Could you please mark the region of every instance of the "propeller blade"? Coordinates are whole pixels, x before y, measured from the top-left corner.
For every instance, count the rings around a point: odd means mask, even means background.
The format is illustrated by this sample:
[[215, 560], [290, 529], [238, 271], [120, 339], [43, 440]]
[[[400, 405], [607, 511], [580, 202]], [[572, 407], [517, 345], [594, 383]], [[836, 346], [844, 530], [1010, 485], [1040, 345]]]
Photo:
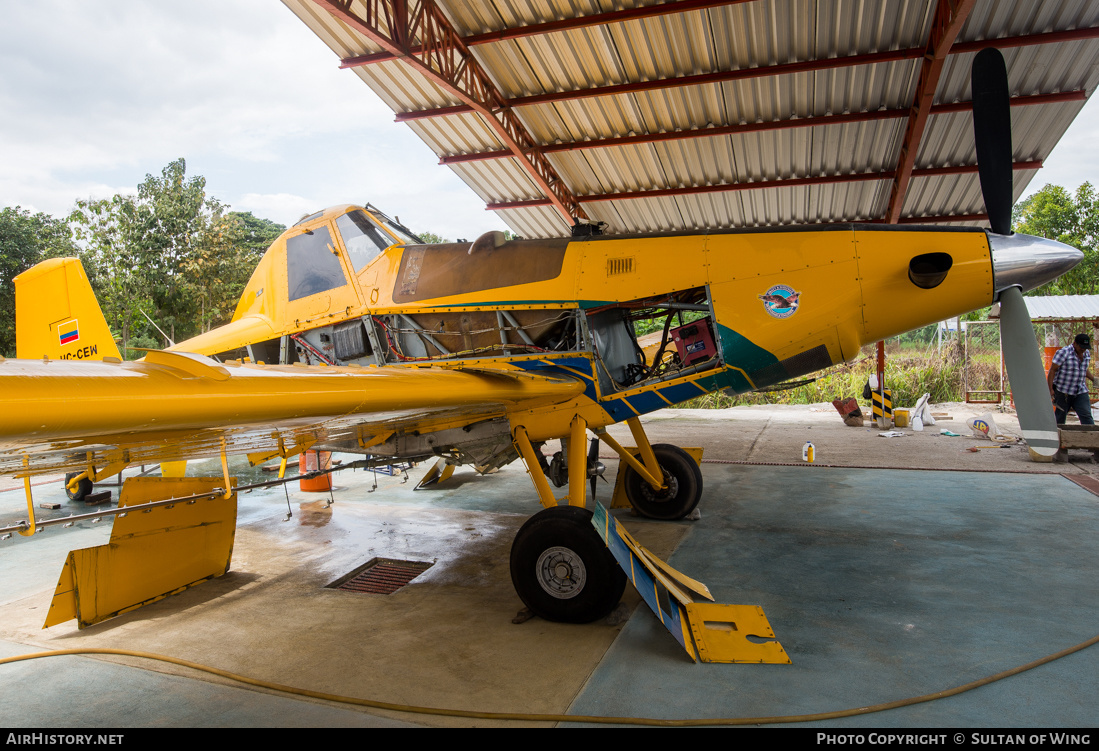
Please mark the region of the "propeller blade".
[[1011, 233], [1011, 211], [1013, 200], [1013, 155], [1012, 151], [1009, 89], [1006, 68], [1002, 54], [996, 48], [987, 48], [976, 54], [971, 73], [974, 133], [980, 182], [985, 205], [992, 231], [1006, 236]]
[[[589, 468], [598, 460], [599, 448], [599, 440], [596, 436], [591, 439], [589, 450], [587, 457], [587, 465]], [[589, 481], [592, 498], [593, 503], [596, 499], [596, 482], [598, 475], [592, 474]]]
[[1029, 448], [1032, 459], [1049, 462], [1059, 449], [1059, 435], [1047, 381], [1032, 324], [1020, 288], [1011, 287], [1000, 292], [1000, 320], [1002, 349], [1023, 437]]

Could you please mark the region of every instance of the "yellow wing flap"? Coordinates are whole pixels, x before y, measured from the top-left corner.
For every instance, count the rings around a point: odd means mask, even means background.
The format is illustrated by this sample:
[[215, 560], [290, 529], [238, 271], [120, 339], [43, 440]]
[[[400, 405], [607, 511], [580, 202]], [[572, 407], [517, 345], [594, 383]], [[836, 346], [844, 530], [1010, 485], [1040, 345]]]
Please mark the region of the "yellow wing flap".
[[5, 360], [0, 366], [0, 474], [23, 474], [22, 455], [30, 456], [31, 474], [85, 468], [87, 451], [121, 456], [133, 464], [218, 455], [223, 437], [230, 453], [256, 453], [277, 447], [280, 438], [290, 447], [307, 433], [315, 440], [350, 443], [383, 430], [416, 429], [427, 431], [440, 424], [466, 424], [517, 409], [526, 409], [567, 401], [583, 391], [582, 382], [503, 368], [467, 370], [417, 366], [357, 367], [311, 367], [220, 364], [199, 355], [158, 352], [137, 363]]

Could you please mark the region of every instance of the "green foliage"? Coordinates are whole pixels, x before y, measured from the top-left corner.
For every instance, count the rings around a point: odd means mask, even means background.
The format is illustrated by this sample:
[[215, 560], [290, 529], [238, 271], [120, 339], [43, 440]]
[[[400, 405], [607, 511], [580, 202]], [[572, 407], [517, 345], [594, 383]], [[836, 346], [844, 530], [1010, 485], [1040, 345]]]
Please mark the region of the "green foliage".
[[1072, 195], [1061, 186], [1047, 185], [1038, 192], [1018, 204], [1013, 211], [1013, 231], [1054, 239], [1078, 248], [1084, 252], [1084, 260], [1073, 269], [1055, 281], [1028, 294], [1039, 295], [1071, 295], [1099, 293], [1099, 222], [1099, 197], [1091, 184], [1085, 181]]
[[[640, 337], [651, 333], [663, 331], [664, 326], [667, 319], [666, 315], [662, 315], [657, 317], [641, 319], [634, 321], [633, 325], [636, 336]], [[680, 313], [674, 317], [669, 328], [674, 328], [699, 319], [708, 315], [708, 313], [699, 311], [680, 311]]]
[[446, 243], [451, 242], [432, 232], [420, 232], [416, 235], [426, 243], [431, 244]]
[[33, 214], [17, 206], [0, 209], [0, 353], [7, 357], [15, 357], [15, 310], [14, 277], [46, 258], [79, 255], [72, 240], [72, 236], [65, 222], [42, 213]]
[[126, 349], [132, 338], [141, 337], [166, 343], [144, 317], [147, 313], [173, 341], [184, 340], [230, 320], [241, 292], [266, 248], [285, 228], [247, 212], [226, 212], [226, 206], [206, 194], [203, 176], [187, 177], [185, 161], [181, 158], [165, 167], [159, 176], [147, 175], [134, 195], [117, 195], [105, 200], [79, 200], [69, 220], [75, 236], [86, 248], [86, 265], [96, 281], [96, 291], [109, 325], [120, 332], [125, 356], [141, 356]]
[[253, 262], [253, 267], [270, 246], [287, 228], [283, 225], [255, 216], [250, 212], [229, 212], [226, 217], [236, 224], [237, 237], [235, 244], [239, 253], [248, 256]]
[[[931, 402], [957, 401], [962, 397], [964, 373], [963, 362], [956, 347], [944, 345], [941, 353], [921, 348], [902, 348], [891, 341], [887, 352], [885, 382], [895, 406], [911, 406], [925, 393], [929, 393]], [[683, 408], [725, 408], [745, 404], [812, 404], [855, 397], [863, 404], [865, 414], [870, 414], [861, 397], [868, 379], [876, 370], [876, 359], [872, 348], [864, 348], [862, 358], [851, 364], [841, 364], [816, 375], [814, 382], [788, 390], [762, 393], [751, 392], [734, 396], [723, 393], [714, 393], [677, 405]], [[998, 362], [991, 366], [998, 369]]]

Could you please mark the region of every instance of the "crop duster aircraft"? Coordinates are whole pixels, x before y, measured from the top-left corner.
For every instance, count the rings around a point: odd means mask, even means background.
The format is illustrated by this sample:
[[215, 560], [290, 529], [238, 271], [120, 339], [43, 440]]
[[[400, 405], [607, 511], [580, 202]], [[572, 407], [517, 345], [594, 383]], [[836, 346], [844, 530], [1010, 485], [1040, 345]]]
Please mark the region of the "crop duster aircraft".
[[[626, 497], [639, 513], [657, 519], [681, 519], [694, 509], [704, 491], [699, 465], [680, 447], [648, 443], [639, 416], [719, 389], [739, 393], [778, 384], [853, 358], [864, 345], [1000, 301], [1006, 360], [1025, 437], [1033, 451], [1051, 457], [1059, 439], [1036, 344], [1021, 294], [1064, 273], [1083, 256], [1068, 245], [1010, 233], [1011, 153], [1006, 77], [1002, 58], [993, 49], [979, 55], [974, 70], [974, 115], [983, 190], [992, 229], [845, 225], [633, 235], [507, 241], [497, 232], [473, 242], [427, 245], [373, 207], [340, 206], [306, 216], [273, 243], [250, 279], [230, 324], [132, 362], [122, 362], [76, 260], [45, 261], [18, 279], [18, 359], [0, 362], [0, 471], [27, 479], [48, 472], [77, 472], [69, 487], [118, 472], [127, 465], [245, 453], [256, 462], [318, 448], [364, 454], [381, 463], [437, 457], [484, 471], [522, 459], [544, 508], [521, 527], [511, 550], [511, 573], [518, 595], [535, 614], [555, 621], [592, 622], [615, 608], [627, 581], [586, 510], [586, 484], [600, 472], [595, 441], [602, 440], [620, 456]], [[114, 591], [138, 570], [208, 553], [213, 526], [196, 516], [190, 538], [145, 552], [157, 565], [117, 564], [115, 575], [71, 553], [48, 624], [76, 616], [82, 626], [162, 595], [196, 579], [135, 585], [129, 600], [91, 607], [79, 590]], [[192, 484], [170, 491], [147, 479], [125, 504], [145, 503], [162, 515], [173, 494], [199, 493]], [[605, 433], [608, 425], [627, 422], [637, 445], [636, 456]], [[634, 328], [646, 321], [660, 333], [654, 346], [641, 347]], [[229, 563], [223, 552], [212, 556], [206, 576], [224, 573]], [[232, 495], [227, 471], [206, 494]], [[569, 488], [560, 500], [550, 483]], [[163, 520], [160, 531], [182, 526]]]

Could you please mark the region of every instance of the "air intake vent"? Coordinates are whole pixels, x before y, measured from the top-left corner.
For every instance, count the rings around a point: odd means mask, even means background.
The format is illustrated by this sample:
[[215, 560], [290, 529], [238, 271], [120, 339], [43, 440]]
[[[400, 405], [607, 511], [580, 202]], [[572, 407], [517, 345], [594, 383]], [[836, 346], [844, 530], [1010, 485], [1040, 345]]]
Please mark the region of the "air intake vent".
[[626, 257], [624, 258], [610, 258], [607, 262], [607, 276], [613, 276], [632, 273], [634, 269], [634, 257]]
[[359, 593], [390, 594], [397, 591], [433, 565], [429, 563], [376, 558], [327, 586], [331, 588]]

